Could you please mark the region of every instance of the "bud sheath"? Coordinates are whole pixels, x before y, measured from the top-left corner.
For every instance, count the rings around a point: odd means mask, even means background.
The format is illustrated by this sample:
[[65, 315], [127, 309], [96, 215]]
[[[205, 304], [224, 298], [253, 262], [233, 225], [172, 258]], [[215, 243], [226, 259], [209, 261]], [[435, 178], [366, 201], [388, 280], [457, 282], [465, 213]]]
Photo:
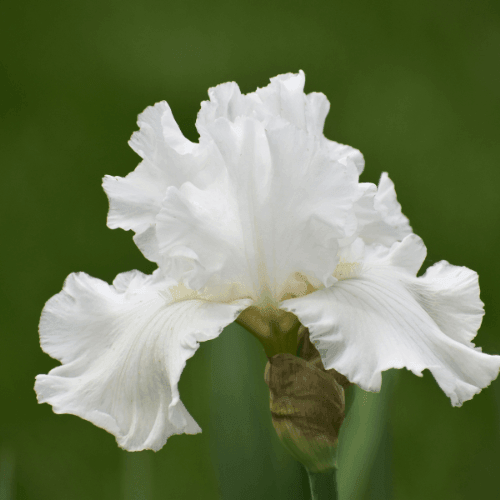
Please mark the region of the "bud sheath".
[[287, 353], [281, 353], [270, 358], [265, 371], [265, 380], [270, 390], [270, 405], [273, 424], [281, 441], [291, 454], [311, 472], [317, 473], [326, 471], [335, 467], [335, 456], [339, 430], [344, 418], [345, 401], [343, 388], [337, 381], [334, 375], [320, 368], [315, 364]]

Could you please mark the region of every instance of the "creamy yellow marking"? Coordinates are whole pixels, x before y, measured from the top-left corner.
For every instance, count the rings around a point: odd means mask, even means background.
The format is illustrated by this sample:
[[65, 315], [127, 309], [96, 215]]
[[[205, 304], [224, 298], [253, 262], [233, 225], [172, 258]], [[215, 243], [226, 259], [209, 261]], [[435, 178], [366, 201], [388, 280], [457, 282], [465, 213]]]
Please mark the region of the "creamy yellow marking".
[[350, 263], [352, 262], [346, 262], [341, 260], [334, 270], [333, 276], [339, 280], [344, 280], [349, 278], [353, 278], [357, 276], [360, 270], [361, 266], [358, 262]]
[[293, 313], [285, 311], [279, 308], [280, 302], [292, 298], [304, 296], [317, 290], [302, 273], [297, 272], [290, 276], [280, 288], [277, 297], [268, 289], [263, 289], [255, 303], [240, 314], [236, 321], [260, 340], [266, 350], [266, 354], [270, 357], [277, 353], [282, 352], [296, 353], [297, 345], [297, 334], [300, 323], [298, 319]]

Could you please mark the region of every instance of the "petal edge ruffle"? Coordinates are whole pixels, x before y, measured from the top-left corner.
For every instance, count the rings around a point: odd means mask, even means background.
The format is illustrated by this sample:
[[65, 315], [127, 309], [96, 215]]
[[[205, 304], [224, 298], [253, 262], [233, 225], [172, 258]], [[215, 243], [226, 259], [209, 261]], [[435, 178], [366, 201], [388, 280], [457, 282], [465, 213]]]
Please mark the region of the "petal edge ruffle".
[[[286, 310], [294, 313], [309, 330], [311, 339], [316, 345], [326, 369], [333, 368], [364, 389], [377, 392], [381, 385], [381, 373], [387, 369], [405, 367], [421, 377], [423, 369], [429, 369], [454, 406], [459, 406], [479, 392], [497, 377], [500, 367], [500, 356], [485, 354], [464, 339], [450, 334], [453, 322], [446, 325], [454, 311], [458, 311], [463, 304], [464, 298], [478, 292], [478, 288], [463, 290], [474, 284], [469, 275], [451, 270], [446, 271], [448, 278], [446, 291], [439, 284], [439, 278], [443, 271], [431, 272], [426, 279], [413, 278], [403, 271], [393, 267], [372, 265], [363, 270], [360, 276], [335, 283], [332, 287], [317, 291], [305, 297], [285, 301], [281, 306]], [[478, 326], [479, 308], [474, 306], [468, 312], [472, 317], [468, 324]], [[453, 284], [458, 284], [459, 291], [455, 294]], [[438, 300], [431, 299], [434, 292], [438, 294]], [[468, 338], [474, 335], [468, 330]], [[477, 296], [476, 306], [481, 302]], [[434, 305], [431, 311], [430, 302]]]
[[174, 302], [168, 290], [172, 283], [161, 279], [158, 273], [149, 276], [134, 271], [117, 276], [113, 286], [83, 273], [73, 274], [68, 277], [61, 292], [48, 301], [43, 311], [40, 326], [41, 343], [43, 350], [63, 363], [45, 375], [37, 375], [35, 387], [39, 402], [49, 402], [56, 413], [68, 413], [77, 415], [114, 434], [119, 445], [127, 450], [160, 449], [170, 435], [183, 433], [194, 434], [202, 431], [179, 399], [177, 385], [186, 362], [196, 351], [200, 342], [217, 337], [224, 327], [231, 323], [248, 302], [244, 300], [224, 304], [192, 299]]

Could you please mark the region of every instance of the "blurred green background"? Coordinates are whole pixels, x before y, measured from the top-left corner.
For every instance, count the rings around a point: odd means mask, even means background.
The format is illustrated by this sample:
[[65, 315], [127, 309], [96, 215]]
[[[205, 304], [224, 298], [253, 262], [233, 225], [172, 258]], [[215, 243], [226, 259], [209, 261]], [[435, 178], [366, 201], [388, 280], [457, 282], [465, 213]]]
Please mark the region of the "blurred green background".
[[[145, 500], [238, 499], [308, 499], [305, 473], [279, 447], [269, 420], [267, 389], [263, 381], [265, 357], [257, 342], [237, 325], [227, 328], [217, 340], [203, 345], [188, 365], [181, 381], [182, 400], [205, 432], [195, 436], [173, 436], [160, 452], [126, 453], [118, 448], [112, 436], [75, 416], [53, 414], [50, 405], [37, 405], [33, 389], [34, 377], [58, 364], [39, 349], [37, 326], [43, 303], [59, 291], [68, 273], [80, 270], [110, 282], [117, 273], [136, 268], [148, 273], [154, 269], [133, 244], [130, 233], [106, 228], [107, 200], [100, 186], [103, 174], [127, 175], [140, 161], [125, 143], [136, 128], [136, 115], [149, 105], [167, 99], [185, 136], [196, 141], [195, 116], [210, 86], [234, 79], [245, 93], [266, 85], [270, 76], [302, 69], [306, 72], [306, 91], [322, 91], [332, 103], [325, 130], [327, 137], [358, 147], [368, 163], [361, 180], [375, 182], [385, 169], [394, 181], [405, 214], [429, 248], [426, 266], [442, 259], [477, 270], [487, 313], [476, 341], [487, 353], [500, 353], [499, 223], [500, 215], [500, 2], [427, 0], [418, 2], [358, 1], [227, 1], [91, 0], [85, 2], [28, 0], [1, 6], [0, 138], [2, 251], [0, 365], [0, 499], [53, 500], [108, 499]], [[344, 426], [339, 461], [341, 499], [499, 499], [500, 441], [500, 379], [461, 408], [453, 408], [427, 371], [422, 379], [403, 371], [385, 374], [382, 394], [357, 393], [351, 415]]]

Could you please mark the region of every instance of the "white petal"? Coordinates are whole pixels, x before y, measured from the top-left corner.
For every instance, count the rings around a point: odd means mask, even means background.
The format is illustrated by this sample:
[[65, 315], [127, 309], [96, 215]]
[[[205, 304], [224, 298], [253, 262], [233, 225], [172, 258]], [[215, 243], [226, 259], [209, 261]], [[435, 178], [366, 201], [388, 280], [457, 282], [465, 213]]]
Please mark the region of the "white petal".
[[386, 172], [383, 172], [377, 189], [373, 184], [365, 184], [365, 193], [357, 202], [355, 208], [359, 223], [359, 235], [367, 244], [377, 243], [389, 246], [395, 242], [400, 241], [406, 236], [413, 233], [408, 218], [402, 214], [401, 207], [397, 200], [396, 194], [393, 182], [389, 178]]
[[[163, 154], [168, 153], [168, 149], [172, 149], [181, 154], [191, 153], [196, 147], [196, 145], [184, 137], [174, 118], [170, 108], [166, 102], [162, 101], [145, 109], [145, 111], [138, 116], [138, 124], [141, 130], [134, 133], [130, 139], [129, 143], [133, 150], [143, 158], [149, 160], [152, 164], [156, 164], [164, 162]], [[171, 175], [175, 175], [174, 171]]]
[[306, 95], [305, 115], [305, 121], [307, 125], [307, 130], [316, 135], [322, 135], [324, 127], [325, 120], [330, 108], [330, 103], [324, 94], [315, 92], [313, 92]]
[[363, 172], [365, 164], [364, 157], [360, 151], [350, 146], [342, 144], [336, 142], [325, 138], [323, 142], [325, 146], [328, 150], [331, 158], [336, 161], [339, 161], [344, 164], [351, 163], [355, 166], [359, 176]]
[[[268, 130], [257, 119], [238, 117], [232, 122], [225, 118], [219, 118], [209, 127], [227, 171], [204, 190], [187, 182], [179, 189], [170, 188], [157, 221], [160, 249], [168, 274], [180, 280], [189, 280], [189, 285], [196, 288], [206, 285], [211, 277], [229, 282], [237, 281], [249, 287], [251, 295], [258, 296], [266, 286], [274, 294], [292, 273], [301, 272], [312, 276], [320, 282], [328, 283], [336, 264], [337, 239], [352, 234], [356, 228], [356, 220], [352, 212], [352, 205], [357, 196], [357, 174], [355, 165], [332, 161], [318, 138], [290, 124]], [[186, 268], [179, 265], [178, 256], [186, 257]]]
[[[225, 83], [209, 89], [209, 101], [202, 102], [196, 125], [201, 137], [206, 133], [207, 129], [216, 119], [221, 117], [233, 122], [239, 117], [251, 117], [267, 123], [278, 118], [285, 123], [289, 123], [301, 129], [318, 136], [322, 136], [325, 119], [328, 113], [330, 106], [325, 94], [313, 92], [308, 94], [304, 94], [305, 76], [303, 70], [296, 74], [288, 73], [270, 79], [271, 83], [265, 87], [246, 95], [242, 94], [236, 82]], [[364, 164], [362, 154], [354, 148], [325, 140], [326, 147], [330, 148], [332, 153], [332, 159], [337, 160], [348, 157], [352, 158], [361, 174]]]
[[171, 110], [166, 102], [161, 102], [146, 109], [138, 118], [139, 131], [133, 134], [129, 144], [143, 159], [139, 166], [124, 178], [106, 175], [103, 180], [103, 187], [109, 199], [108, 227], [132, 230], [136, 233], [135, 242], [148, 259], [157, 262], [158, 256], [155, 228], [155, 219], [161, 207], [168, 186], [179, 186], [188, 180], [203, 186], [212, 177], [219, 166], [213, 164], [214, 157], [211, 144], [194, 144], [184, 137], [173, 117]]
[[206, 126], [211, 124], [218, 118], [223, 117], [233, 122], [239, 116], [252, 116], [255, 106], [260, 104], [254, 100], [242, 95], [238, 85], [234, 82], [228, 82], [209, 89], [209, 101], [203, 101], [201, 104], [201, 109], [198, 115], [196, 123], [197, 130], [199, 131], [200, 135], [204, 134]]
[[382, 213], [384, 220], [391, 226], [404, 230], [404, 228], [408, 228], [408, 219], [401, 213], [401, 206], [397, 200], [394, 184], [390, 179], [387, 173], [383, 172], [380, 179], [377, 192], [374, 203], [376, 210]]
[[193, 152], [196, 145], [185, 139], [173, 117], [167, 102], [161, 102], [147, 108], [138, 118], [139, 132], [134, 132], [129, 144], [144, 160], [135, 171], [131, 173], [125, 178], [108, 176], [104, 178], [103, 186], [110, 199], [110, 211], [108, 215], [108, 224], [110, 228], [120, 227], [127, 230], [131, 229], [141, 232], [153, 222], [162, 201], [166, 187], [184, 181], [183, 172], [172, 168], [169, 164], [181, 152]]
[[290, 123], [301, 129], [306, 129], [306, 97], [304, 93], [305, 77], [304, 72], [300, 70], [299, 74], [285, 74], [272, 78], [269, 85], [256, 91], [256, 93], [270, 113], [275, 116], [280, 116]]
[[324, 94], [304, 94], [305, 74], [301, 72], [274, 77], [268, 86], [243, 96], [235, 82], [219, 85], [209, 91], [210, 101], [202, 103], [197, 122], [201, 143], [195, 144], [184, 138], [165, 101], [146, 109], [138, 121], [141, 130], [133, 135], [130, 144], [144, 161], [126, 178], [105, 176], [103, 185], [111, 203], [107, 225], [135, 231], [134, 240], [145, 256], [173, 276], [196, 288], [208, 284], [211, 278], [220, 284], [238, 281], [242, 287], [258, 294], [268, 287], [273, 293], [295, 272], [305, 273], [313, 281], [327, 285], [332, 281], [339, 239], [350, 237], [358, 226], [352, 204], [362, 195], [356, 178], [364, 163], [358, 150], [325, 139], [322, 131], [329, 104]]
[[413, 277], [417, 274], [425, 259], [427, 251], [422, 239], [413, 233], [408, 235], [400, 242], [395, 243], [389, 248], [383, 245], [374, 245], [366, 247], [363, 259], [365, 265], [372, 266], [385, 266], [398, 268], [399, 271], [403, 271]]
[[44, 351], [63, 363], [46, 375], [38, 375], [35, 387], [39, 401], [51, 403], [55, 413], [68, 413], [77, 415], [114, 434], [120, 446], [130, 451], [161, 448], [170, 435], [183, 433], [194, 434], [201, 431], [180, 400], [177, 386], [184, 366], [197, 349], [199, 342], [215, 338], [225, 326], [232, 322], [248, 302], [242, 301], [224, 304], [186, 298], [176, 303], [168, 290], [173, 282], [163, 280], [157, 271], [152, 277], [134, 271], [118, 275], [112, 286], [82, 273], [68, 276], [62, 291], [47, 302], [40, 323], [41, 344]]
[[[311, 338], [320, 351], [326, 369], [334, 368], [365, 390], [378, 391], [381, 385], [381, 372], [390, 368], [407, 368], [419, 376], [424, 369], [429, 369], [442, 389], [450, 398], [453, 405], [458, 406], [492, 382], [496, 377], [500, 368], [500, 357], [485, 354], [468, 342], [476, 333], [482, 314], [476, 275], [472, 271], [440, 263], [432, 268], [421, 278], [414, 278], [408, 269], [414, 269], [419, 258], [418, 241], [412, 238], [404, 243], [413, 256], [405, 260], [395, 247], [390, 255], [376, 263], [365, 264], [357, 277], [337, 282], [332, 286], [301, 298], [284, 301], [283, 308], [296, 314], [311, 333]], [[398, 267], [390, 266], [391, 261], [402, 264]]]
[[470, 345], [470, 341], [474, 338], [481, 324], [484, 313], [483, 304], [479, 297], [479, 286], [477, 273], [465, 267], [454, 266], [445, 261], [441, 261], [428, 268], [424, 275], [417, 279], [410, 288], [411, 292], [444, 333], [453, 339], [466, 345]]

